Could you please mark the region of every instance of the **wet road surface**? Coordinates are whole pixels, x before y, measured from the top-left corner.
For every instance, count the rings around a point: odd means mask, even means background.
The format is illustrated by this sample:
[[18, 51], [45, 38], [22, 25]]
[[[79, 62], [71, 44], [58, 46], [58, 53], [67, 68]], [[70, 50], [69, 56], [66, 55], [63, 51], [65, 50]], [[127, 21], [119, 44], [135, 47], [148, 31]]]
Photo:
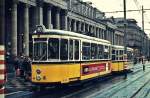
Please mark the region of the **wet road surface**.
[[[74, 86], [56, 87], [58, 88], [52, 87], [50, 87], [45, 89], [41, 91], [36, 91], [31, 88], [35, 86], [28, 82], [24, 82], [24, 80], [15, 78], [17, 79], [11, 80], [11, 82], [15, 84], [8, 83], [6, 86], [6, 98], [139, 98], [139, 97], [140, 96], [144, 96], [140, 98], [150, 98], [150, 97], [147, 96], [150, 96], [149, 92], [150, 92], [148, 85], [150, 84], [149, 82], [150, 76], [150, 65], [149, 63], [146, 67], [146, 69], [143, 73], [142, 66], [140, 65], [138, 65], [133, 68], [133, 72], [128, 74], [128, 75], [127, 79], [124, 79], [124, 75], [120, 75], [110, 76], [107, 78], [96, 80], [97, 81], [94, 80], [87, 83], [81, 84], [83, 85]], [[19, 83], [18, 81], [19, 79]]]

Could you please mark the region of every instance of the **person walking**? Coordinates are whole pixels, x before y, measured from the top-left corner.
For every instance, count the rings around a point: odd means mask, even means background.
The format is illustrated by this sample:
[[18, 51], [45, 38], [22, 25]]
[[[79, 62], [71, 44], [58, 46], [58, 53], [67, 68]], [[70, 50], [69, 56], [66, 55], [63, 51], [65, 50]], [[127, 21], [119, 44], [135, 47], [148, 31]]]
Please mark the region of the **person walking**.
[[22, 55], [18, 56], [18, 63], [19, 73], [21, 73], [17, 76], [23, 77], [24, 75], [23, 66], [22, 65], [24, 58], [25, 57], [21, 54]]
[[143, 57], [142, 55], [141, 60], [143, 67], [143, 71], [145, 71], [145, 67], [144, 56]]
[[24, 73], [24, 76], [25, 80], [30, 80], [31, 76], [31, 59], [27, 56], [25, 56], [22, 64]]
[[14, 57], [13, 58], [13, 63], [15, 70], [15, 76], [19, 76], [20, 74], [19, 61], [18, 57], [16, 56]]

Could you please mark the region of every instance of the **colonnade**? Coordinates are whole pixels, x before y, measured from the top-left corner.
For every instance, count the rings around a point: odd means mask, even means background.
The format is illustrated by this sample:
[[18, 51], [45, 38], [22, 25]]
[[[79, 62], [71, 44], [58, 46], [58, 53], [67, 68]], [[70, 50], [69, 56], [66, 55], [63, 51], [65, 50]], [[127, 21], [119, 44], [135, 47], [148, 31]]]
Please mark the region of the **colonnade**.
[[[12, 3], [11, 8], [12, 9], [11, 12], [11, 31], [10, 29], [11, 35], [10, 41], [11, 43], [11, 54], [15, 56], [19, 55], [19, 52], [23, 52], [25, 56], [26, 55], [29, 56], [29, 33], [33, 32], [34, 29], [36, 25], [45, 25], [47, 29], [58, 29], [67, 30], [67, 11], [58, 7], [54, 6], [50, 4], [46, 4], [42, 2], [37, 3], [36, 7], [25, 3], [20, 4], [19, 1], [14, 0]], [[23, 40], [22, 45], [22, 51], [19, 50], [18, 45], [19, 44], [21, 40]], [[23, 6], [23, 9], [21, 13], [23, 13], [24, 14], [20, 14], [19, 9], [18, 11], [18, 6]], [[20, 35], [24, 37], [18, 42], [18, 35], [20, 36]], [[47, 9], [46, 14], [44, 14], [45, 7]], [[23, 25], [18, 24], [20, 21]], [[19, 31], [19, 30], [20, 26], [22, 30]], [[18, 16], [21, 17], [19, 20]], [[32, 16], [32, 18], [30, 19], [30, 16]], [[46, 20], [44, 19], [46, 16]], [[30, 20], [32, 19], [34, 20]], [[21, 35], [20, 33], [21, 31]]]

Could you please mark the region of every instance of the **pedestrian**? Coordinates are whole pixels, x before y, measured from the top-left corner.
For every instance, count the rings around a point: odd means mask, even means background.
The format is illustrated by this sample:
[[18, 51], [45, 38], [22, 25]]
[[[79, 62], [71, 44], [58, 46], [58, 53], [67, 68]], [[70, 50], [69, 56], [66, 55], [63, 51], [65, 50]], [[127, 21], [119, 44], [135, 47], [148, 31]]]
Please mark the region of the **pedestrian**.
[[24, 76], [25, 80], [30, 80], [31, 76], [31, 59], [27, 56], [25, 56], [22, 64], [23, 66]]
[[127, 79], [127, 70], [125, 69], [124, 79]]
[[24, 56], [22, 53], [19, 57], [19, 61], [20, 73], [20, 77], [24, 77], [24, 70], [23, 66]]
[[142, 56], [141, 59], [143, 67], [143, 71], [145, 71], [145, 67], [144, 56]]
[[18, 57], [16, 56], [14, 56], [13, 59], [13, 63], [15, 70], [15, 76], [19, 76], [20, 74], [19, 61]]
[[124, 79], [127, 79], [127, 69], [125, 67], [124, 72]]
[[137, 64], [137, 58], [135, 56], [134, 60], [134, 64]]

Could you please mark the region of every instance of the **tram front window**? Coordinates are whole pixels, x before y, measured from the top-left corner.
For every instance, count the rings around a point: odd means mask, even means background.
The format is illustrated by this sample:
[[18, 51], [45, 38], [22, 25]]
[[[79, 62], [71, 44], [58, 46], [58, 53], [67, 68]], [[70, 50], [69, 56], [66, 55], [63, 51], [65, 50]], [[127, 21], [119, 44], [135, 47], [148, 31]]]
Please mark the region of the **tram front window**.
[[35, 42], [34, 45], [34, 60], [44, 61], [47, 60], [47, 43], [45, 42]]
[[133, 54], [131, 51], [128, 51], [127, 54], [127, 58], [128, 60], [132, 60]]
[[48, 59], [59, 59], [59, 39], [55, 38], [50, 38], [48, 44]]

